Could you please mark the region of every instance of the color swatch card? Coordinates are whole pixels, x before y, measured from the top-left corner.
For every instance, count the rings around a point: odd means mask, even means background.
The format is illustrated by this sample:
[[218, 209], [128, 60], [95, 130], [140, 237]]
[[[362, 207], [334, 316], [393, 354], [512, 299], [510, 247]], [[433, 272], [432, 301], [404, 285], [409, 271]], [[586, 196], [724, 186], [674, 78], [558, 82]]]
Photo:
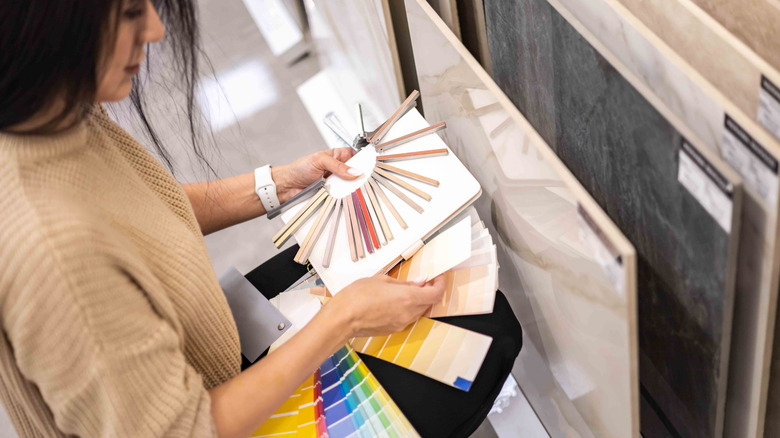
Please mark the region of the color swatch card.
[[446, 283], [444, 296], [441, 302], [434, 305], [426, 316], [436, 317], [474, 315], [492, 313], [496, 297], [497, 271], [494, 265], [484, 265], [471, 268], [449, 271], [444, 274]]
[[321, 438], [328, 437], [322, 398], [320, 373], [318, 369], [307, 381], [301, 391], [301, 398], [298, 410], [298, 437], [315, 438]]
[[[298, 256], [299, 260], [309, 260], [331, 293], [335, 294], [355, 280], [384, 272], [401, 260], [403, 255], [413, 252], [426, 238], [473, 202], [481, 192], [480, 185], [436, 133], [417, 138], [392, 148], [392, 154], [380, 150], [383, 145], [430, 126], [416, 109], [412, 109], [397, 121], [389, 130], [383, 143], [366, 146], [346, 163], [365, 174], [353, 181], [343, 180], [334, 175], [327, 178], [323, 187], [310, 201], [295, 205], [281, 215], [286, 226], [305, 251]], [[285, 237], [283, 232], [274, 243], [282, 243]]]
[[387, 274], [393, 277], [402, 280], [422, 282], [434, 278], [468, 259], [471, 254], [471, 227], [469, 218], [464, 218], [428, 242], [409, 259], [400, 263]]
[[400, 410], [351, 347], [345, 346], [327, 360], [320, 368], [323, 405], [329, 438], [356, 437], [415, 437], [419, 436]]
[[353, 338], [350, 343], [356, 351], [385, 360], [462, 390], [468, 391], [476, 376], [486, 356], [493, 338], [455, 326], [423, 317], [401, 332], [388, 336]]
[[297, 437], [300, 423], [299, 414], [299, 409], [300, 405], [313, 400], [303, 400], [302, 395], [307, 387], [313, 387], [313, 377], [310, 377], [297, 389], [267, 421], [256, 431], [250, 437]]
[[445, 293], [441, 302], [433, 306], [426, 316], [435, 317], [487, 314], [493, 311], [498, 280], [498, 269], [496, 249], [491, 237], [481, 221], [472, 224], [472, 218], [467, 215], [460, 219], [451, 227], [443, 231], [432, 239], [408, 260], [401, 263], [389, 271], [388, 275], [396, 279], [411, 280], [429, 279], [442, 274], [445, 278]]

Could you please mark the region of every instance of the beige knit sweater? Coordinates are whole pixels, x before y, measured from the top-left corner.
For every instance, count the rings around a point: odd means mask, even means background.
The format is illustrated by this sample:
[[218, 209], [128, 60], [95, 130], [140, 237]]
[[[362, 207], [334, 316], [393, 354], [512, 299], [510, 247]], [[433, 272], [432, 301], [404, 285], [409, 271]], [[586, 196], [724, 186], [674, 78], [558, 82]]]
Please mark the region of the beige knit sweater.
[[0, 134], [0, 357], [0, 397], [21, 437], [51, 437], [67, 435], [103, 437], [215, 436], [207, 389], [229, 380], [240, 372], [240, 348], [235, 324], [209, 261], [202, 235], [182, 187], [151, 155], [96, 107], [81, 125], [57, 136], [35, 137]]

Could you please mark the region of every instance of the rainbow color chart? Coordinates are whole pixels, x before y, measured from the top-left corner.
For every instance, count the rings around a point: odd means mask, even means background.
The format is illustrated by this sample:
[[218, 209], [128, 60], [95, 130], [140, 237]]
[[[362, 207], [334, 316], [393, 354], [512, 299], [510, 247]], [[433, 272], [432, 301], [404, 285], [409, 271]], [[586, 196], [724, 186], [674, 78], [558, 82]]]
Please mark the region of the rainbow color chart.
[[394, 438], [419, 436], [400, 410], [352, 348], [346, 345], [332, 356], [320, 367], [322, 386], [322, 395], [329, 438], [388, 436]]
[[403, 331], [388, 336], [353, 338], [350, 345], [357, 351], [390, 362], [465, 391], [469, 390], [486, 356], [492, 341], [491, 337], [449, 324], [423, 317]]
[[318, 370], [304, 382], [262, 426], [251, 435], [252, 437], [313, 438], [374, 437], [378, 436], [394, 438], [420, 437], [406, 418], [351, 347], [345, 346], [325, 361]]

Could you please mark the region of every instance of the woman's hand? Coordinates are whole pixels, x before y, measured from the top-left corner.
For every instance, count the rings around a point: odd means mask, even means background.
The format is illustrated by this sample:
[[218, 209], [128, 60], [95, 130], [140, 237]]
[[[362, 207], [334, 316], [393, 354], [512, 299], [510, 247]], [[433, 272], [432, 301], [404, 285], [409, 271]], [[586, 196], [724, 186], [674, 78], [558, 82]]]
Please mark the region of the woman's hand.
[[363, 175], [361, 171], [351, 168], [344, 163], [354, 155], [354, 150], [345, 147], [323, 151], [302, 157], [290, 164], [272, 167], [272, 177], [277, 187], [277, 194], [279, 201], [283, 203], [321, 177], [334, 174], [346, 180], [351, 180]]
[[420, 317], [434, 304], [440, 302], [443, 296], [445, 283], [444, 278], [440, 276], [424, 284], [396, 280], [384, 275], [357, 280], [337, 294], [323, 309], [333, 311], [346, 318], [347, 339], [358, 336], [379, 336], [401, 331]]

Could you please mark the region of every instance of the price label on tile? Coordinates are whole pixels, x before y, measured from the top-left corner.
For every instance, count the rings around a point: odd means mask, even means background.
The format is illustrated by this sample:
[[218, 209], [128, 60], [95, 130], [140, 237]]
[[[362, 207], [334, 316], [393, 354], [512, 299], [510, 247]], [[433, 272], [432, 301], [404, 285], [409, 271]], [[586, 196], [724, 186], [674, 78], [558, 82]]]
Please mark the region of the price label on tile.
[[759, 91], [759, 100], [757, 116], [759, 123], [777, 138], [780, 139], [780, 87], [777, 86], [762, 75]]
[[753, 139], [743, 128], [726, 114], [722, 148], [721, 152], [724, 159], [743, 179], [747, 185], [757, 192], [770, 206], [776, 207], [778, 191], [778, 160], [767, 152], [762, 145]]
[[601, 266], [610, 282], [619, 296], [625, 297], [625, 270], [620, 256], [600, 229], [580, 205], [577, 206], [578, 216], [579, 239], [589, 253], [592, 254], [596, 262]]
[[679, 152], [678, 180], [727, 233], [731, 231], [733, 203], [733, 185], [703, 156], [683, 138]]

